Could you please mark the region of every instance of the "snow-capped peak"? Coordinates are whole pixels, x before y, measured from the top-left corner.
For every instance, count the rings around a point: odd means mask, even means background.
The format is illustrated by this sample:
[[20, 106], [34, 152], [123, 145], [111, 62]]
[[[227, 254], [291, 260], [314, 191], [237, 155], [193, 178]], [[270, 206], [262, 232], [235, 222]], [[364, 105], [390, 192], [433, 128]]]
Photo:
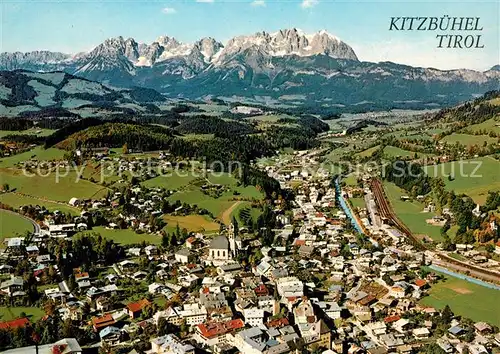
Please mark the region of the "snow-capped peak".
[[152, 66], [157, 63], [176, 58], [182, 59], [197, 65], [222, 65], [238, 54], [243, 54], [248, 50], [261, 56], [268, 57], [296, 55], [300, 56], [327, 55], [334, 58], [358, 60], [352, 48], [325, 30], [309, 34], [297, 28], [282, 29], [273, 33], [263, 31], [250, 35], [237, 36], [229, 40], [224, 47], [221, 43], [210, 37], [203, 38], [193, 43], [182, 43], [175, 38], [167, 35], [159, 36], [152, 44], [138, 43], [132, 38], [125, 39], [121, 36], [109, 38], [87, 53], [81, 53], [71, 57], [79, 67], [79, 71], [100, 70], [114, 68], [125, 69], [129, 72], [134, 72], [134, 66]]
[[228, 42], [221, 54], [217, 57], [216, 64], [220, 64], [229, 59], [233, 56], [246, 50], [253, 47], [270, 56], [285, 56], [290, 55], [307, 56], [323, 54], [334, 58], [358, 60], [352, 48], [333, 35], [324, 30], [311, 34], [307, 34], [299, 29], [293, 28], [291, 29], [283, 29], [270, 34], [266, 32], [258, 32], [253, 35], [247, 36], [239, 36], [232, 39]]

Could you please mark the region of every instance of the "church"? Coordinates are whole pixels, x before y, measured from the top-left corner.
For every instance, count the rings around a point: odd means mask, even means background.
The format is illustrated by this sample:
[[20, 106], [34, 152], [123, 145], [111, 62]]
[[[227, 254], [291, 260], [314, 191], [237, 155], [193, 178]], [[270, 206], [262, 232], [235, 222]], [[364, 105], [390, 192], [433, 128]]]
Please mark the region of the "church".
[[209, 246], [209, 254], [207, 260], [212, 261], [215, 263], [223, 263], [231, 260], [236, 256], [242, 245], [241, 242], [241, 238], [235, 234], [234, 230], [234, 226], [231, 224], [229, 228], [229, 237], [222, 235], [215, 237], [211, 242]]

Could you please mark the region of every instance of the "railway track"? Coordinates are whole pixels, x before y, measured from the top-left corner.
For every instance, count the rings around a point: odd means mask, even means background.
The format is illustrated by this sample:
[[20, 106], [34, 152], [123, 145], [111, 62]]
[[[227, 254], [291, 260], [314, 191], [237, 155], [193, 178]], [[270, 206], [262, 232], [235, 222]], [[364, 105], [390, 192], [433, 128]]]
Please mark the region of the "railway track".
[[379, 179], [371, 179], [371, 189], [374, 196], [380, 217], [388, 221], [407, 237], [412, 244], [420, 250], [428, 250], [433, 252], [434, 256], [438, 258], [441, 266], [443, 266], [455, 271], [459, 271], [483, 280], [500, 284], [500, 273], [492, 271], [457, 260], [444, 253], [438, 252], [431, 250], [428, 246], [421, 242], [397, 216], [394, 212], [386, 197], [382, 184]]
[[385, 195], [382, 185], [378, 179], [372, 179], [371, 184], [371, 188], [374, 195], [379, 212], [381, 218], [388, 220], [411, 241], [411, 243], [418, 248], [425, 249], [425, 245], [422, 244], [413, 234], [408, 228], [397, 216], [392, 209]]

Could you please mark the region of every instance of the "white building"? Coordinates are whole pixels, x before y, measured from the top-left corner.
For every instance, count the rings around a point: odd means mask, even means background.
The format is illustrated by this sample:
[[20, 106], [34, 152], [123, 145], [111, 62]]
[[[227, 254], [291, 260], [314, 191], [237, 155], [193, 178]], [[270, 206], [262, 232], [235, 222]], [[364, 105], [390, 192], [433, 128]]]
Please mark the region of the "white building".
[[278, 293], [281, 297], [299, 297], [303, 296], [303, 292], [304, 286], [302, 282], [296, 277], [284, 277], [276, 280], [276, 285]]
[[197, 303], [193, 303], [191, 304], [184, 304], [182, 309], [176, 307], [176, 312], [184, 319], [187, 325], [191, 326], [203, 323], [207, 318], [207, 311], [204, 306]]
[[243, 314], [245, 320], [245, 324], [254, 327], [259, 327], [263, 326], [264, 322], [264, 310], [259, 308], [246, 308], [248, 309], [244, 309]]

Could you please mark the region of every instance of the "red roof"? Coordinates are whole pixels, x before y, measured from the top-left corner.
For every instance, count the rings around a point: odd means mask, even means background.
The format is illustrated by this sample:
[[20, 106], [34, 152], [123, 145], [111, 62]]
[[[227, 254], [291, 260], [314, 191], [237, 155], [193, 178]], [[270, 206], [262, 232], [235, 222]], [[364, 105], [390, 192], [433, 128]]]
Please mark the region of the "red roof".
[[262, 284], [258, 286], [254, 289], [255, 294], [259, 296], [266, 295], [270, 294], [267, 288], [264, 284]]
[[240, 319], [234, 319], [236, 320], [231, 320], [224, 322], [217, 322], [213, 323], [201, 324], [197, 325], [198, 329], [202, 335], [206, 338], [211, 338], [228, 333], [233, 331], [244, 327], [244, 322]]
[[13, 320], [10, 321], [0, 322], [0, 329], [3, 330], [11, 330], [28, 326], [30, 322], [28, 318], [21, 318]]
[[295, 247], [296, 246], [300, 246], [305, 245], [306, 240], [305, 242], [305, 240], [300, 240], [296, 239], [294, 242]]
[[190, 243], [192, 243], [196, 241], [196, 238], [194, 236], [190, 236], [192, 237], [189, 237], [186, 241]]
[[142, 300], [133, 303], [129, 303], [127, 306], [128, 310], [134, 313], [137, 312], [142, 311], [142, 309], [152, 304], [146, 299], [142, 299]]
[[416, 280], [415, 281], [415, 285], [418, 287], [422, 287], [426, 285], [427, 283], [427, 281], [422, 279], [418, 279]]
[[77, 279], [80, 278], [89, 277], [89, 273], [88, 272], [85, 272], [81, 273], [75, 274], [75, 278]]
[[287, 318], [285, 317], [286, 318], [282, 318], [269, 321], [267, 324], [268, 327], [283, 327], [289, 325], [289, 322]]
[[92, 323], [95, 329], [99, 329], [105, 327], [115, 324], [115, 321], [111, 314], [107, 314], [101, 317], [93, 317], [92, 319]]
[[59, 354], [63, 353], [67, 346], [66, 344], [63, 344], [59, 345], [54, 345], [54, 347], [52, 347], [52, 353], [55, 354]]
[[390, 323], [398, 321], [398, 320], [402, 318], [398, 315], [393, 315], [395, 316], [391, 316], [384, 318], [384, 322], [386, 323]]

